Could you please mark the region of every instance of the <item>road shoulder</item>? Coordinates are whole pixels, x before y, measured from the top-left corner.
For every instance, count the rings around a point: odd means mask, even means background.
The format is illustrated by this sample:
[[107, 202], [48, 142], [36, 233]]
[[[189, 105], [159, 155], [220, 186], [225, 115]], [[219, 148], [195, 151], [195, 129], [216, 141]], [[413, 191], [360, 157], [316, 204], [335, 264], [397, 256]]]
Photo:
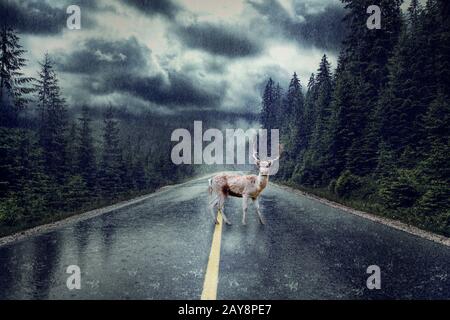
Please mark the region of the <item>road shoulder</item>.
[[408, 224], [399, 221], [384, 217], [374, 214], [361, 211], [351, 208], [339, 203], [323, 198], [317, 196], [291, 187], [284, 185], [276, 183], [271, 183], [280, 188], [302, 196], [319, 202], [334, 208], [336, 208], [351, 214], [379, 223], [383, 224], [395, 229], [400, 230], [419, 237], [444, 245], [450, 247], [450, 238], [430, 232]]
[[164, 186], [151, 193], [127, 200], [123, 201], [104, 207], [71, 216], [61, 220], [37, 226], [32, 228], [17, 232], [13, 234], [2, 237], [0, 237], [0, 247], [15, 242], [20, 241], [26, 238], [39, 234], [44, 233], [63, 227], [67, 225], [96, 217], [112, 211], [120, 209], [143, 201], [179, 186], [192, 182], [208, 178], [214, 174], [206, 174], [208, 175], [198, 176], [185, 182]]
[[29, 237], [39, 234], [48, 232], [65, 226], [71, 224], [90, 219], [112, 211], [120, 209], [143, 201], [167, 190], [172, 186], [165, 186], [151, 193], [128, 200], [123, 201], [104, 207], [78, 214], [50, 223], [41, 225], [28, 229], [6, 236], [0, 238], [0, 247], [15, 242], [20, 241]]

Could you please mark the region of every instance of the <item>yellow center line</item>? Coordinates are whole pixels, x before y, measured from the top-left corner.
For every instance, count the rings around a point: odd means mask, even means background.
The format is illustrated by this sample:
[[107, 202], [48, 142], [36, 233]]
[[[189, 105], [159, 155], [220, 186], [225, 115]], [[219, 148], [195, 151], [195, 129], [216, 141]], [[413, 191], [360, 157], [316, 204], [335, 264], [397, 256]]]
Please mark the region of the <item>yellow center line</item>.
[[216, 224], [214, 230], [212, 244], [207, 267], [206, 271], [201, 300], [216, 300], [217, 296], [218, 277], [219, 273], [220, 255], [221, 242], [222, 228], [222, 215], [219, 209], [217, 217], [219, 224]]

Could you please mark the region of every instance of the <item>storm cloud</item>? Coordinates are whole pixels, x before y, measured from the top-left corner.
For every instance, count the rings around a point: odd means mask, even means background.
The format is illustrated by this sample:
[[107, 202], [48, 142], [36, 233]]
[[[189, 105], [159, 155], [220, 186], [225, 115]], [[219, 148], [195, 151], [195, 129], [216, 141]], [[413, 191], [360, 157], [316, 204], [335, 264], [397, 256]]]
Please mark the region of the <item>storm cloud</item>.
[[326, 52], [334, 67], [341, 37], [343, 9], [338, 0], [103, 0], [78, 0], [72, 3], [81, 6], [82, 30], [70, 30], [66, 28], [67, 6], [73, 2], [69, 0], [0, 0], [1, 18], [19, 29], [28, 62], [26, 73], [31, 76], [36, 76], [42, 56], [48, 52], [55, 63], [61, 86], [69, 105], [85, 104], [99, 107], [111, 104], [131, 110], [152, 110], [156, 112], [171, 113], [192, 109], [207, 109], [228, 112], [258, 112], [263, 88], [269, 76], [286, 88], [293, 73], [297, 72], [304, 86], [312, 72], [316, 71], [321, 58]]
[[2, 0], [0, 3], [0, 20], [5, 23], [13, 27], [23, 33], [42, 34], [52, 34], [59, 33], [66, 25], [67, 14], [64, 9], [53, 7], [43, 1], [8, 0]]
[[223, 94], [223, 90], [216, 91], [215, 88], [199, 86], [190, 78], [178, 73], [169, 73], [167, 83], [162, 76], [146, 77], [134, 77], [126, 78], [119, 76], [110, 78], [111, 91], [115, 89], [124, 92], [137, 96], [147, 101], [162, 105], [175, 106], [189, 106], [199, 108], [215, 108], [219, 107]]
[[182, 8], [177, 4], [171, 0], [124, 0], [124, 4], [125, 3], [137, 9], [146, 14], [152, 15], [156, 15], [158, 14], [169, 18], [173, 18]]
[[152, 103], [169, 106], [219, 107], [223, 94], [223, 88], [212, 85], [200, 86], [197, 81], [183, 74], [160, 69], [156, 64], [152, 63], [152, 53], [149, 48], [139, 43], [135, 36], [125, 40], [110, 41], [103, 39], [90, 39], [81, 44], [79, 49], [69, 54], [60, 52], [54, 56], [57, 69], [61, 72], [84, 75], [83, 88], [93, 95], [103, 95], [117, 93], [125, 93]]
[[82, 42], [76, 50], [70, 53], [60, 52], [56, 54], [54, 59], [58, 69], [63, 72], [92, 74], [116, 72], [128, 72], [132, 73], [139, 72], [148, 68], [148, 58], [151, 54], [151, 50], [147, 47], [139, 43], [135, 36], [128, 39], [110, 40], [99, 38], [92, 38]]
[[212, 54], [220, 55], [228, 57], [244, 57], [259, 54], [262, 50], [262, 46], [243, 31], [225, 24], [197, 23], [188, 26], [180, 27], [182, 26], [177, 27], [177, 33], [183, 43], [192, 48], [204, 50]]
[[[342, 22], [345, 15], [345, 11], [343, 7], [337, 4], [326, 2], [317, 1], [314, 6], [309, 1], [294, 1], [292, 6], [291, 11], [281, 5], [279, 1], [275, 0], [268, 0], [261, 2], [250, 0], [248, 2], [259, 14], [270, 22], [270, 31], [280, 36], [297, 41], [301, 45], [312, 45], [327, 50], [331, 50], [338, 51], [345, 34], [345, 28]], [[260, 28], [261, 20], [258, 16], [253, 22], [254, 28]]]

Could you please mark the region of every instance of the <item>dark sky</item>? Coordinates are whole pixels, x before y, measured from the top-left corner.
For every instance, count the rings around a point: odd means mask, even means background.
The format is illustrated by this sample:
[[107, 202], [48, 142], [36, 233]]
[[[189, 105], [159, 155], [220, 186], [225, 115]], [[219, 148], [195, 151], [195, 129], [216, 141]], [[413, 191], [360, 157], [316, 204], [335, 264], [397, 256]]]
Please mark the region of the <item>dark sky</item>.
[[[160, 112], [176, 112], [187, 109], [219, 109], [235, 111], [256, 111], [259, 103], [261, 90], [268, 77], [272, 77], [284, 86], [294, 71], [298, 73], [304, 85], [312, 72], [316, 70], [322, 55], [327, 52], [334, 68], [343, 31], [341, 20], [344, 13], [339, 0], [143, 0], [69, 0], [2, 0], [0, 4], [1, 20], [6, 20], [21, 31], [22, 44], [28, 51], [29, 66], [26, 71], [35, 77], [43, 53], [48, 52], [55, 63], [65, 95], [70, 105], [88, 104], [93, 105], [122, 105], [133, 110], [151, 109]], [[66, 26], [66, 7], [72, 3], [81, 7], [82, 30], [69, 30]]]

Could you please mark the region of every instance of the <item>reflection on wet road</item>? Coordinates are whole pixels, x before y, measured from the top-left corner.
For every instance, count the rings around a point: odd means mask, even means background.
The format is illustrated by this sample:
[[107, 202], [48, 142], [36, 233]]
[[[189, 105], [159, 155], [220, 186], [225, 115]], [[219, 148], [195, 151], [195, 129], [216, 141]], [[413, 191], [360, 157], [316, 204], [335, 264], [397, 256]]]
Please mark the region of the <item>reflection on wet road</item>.
[[[241, 213], [240, 199], [227, 200], [226, 215], [235, 223], [231, 226], [223, 226], [217, 299], [307, 299], [450, 298], [450, 248], [408, 234], [341, 211], [318, 202], [289, 192], [272, 184], [263, 193], [260, 203], [267, 222], [266, 226], [259, 225], [254, 208], [250, 206], [247, 226], [240, 225]], [[199, 299], [202, 293], [203, 281], [210, 251], [214, 227], [206, 208], [207, 203], [206, 178], [170, 188], [144, 201], [91, 219], [69, 224], [62, 228], [0, 247], [0, 299]], [[377, 265], [381, 268], [382, 290], [369, 290], [366, 286], [368, 265]], [[66, 268], [70, 265], [78, 265], [81, 270], [81, 290], [68, 290]]]

